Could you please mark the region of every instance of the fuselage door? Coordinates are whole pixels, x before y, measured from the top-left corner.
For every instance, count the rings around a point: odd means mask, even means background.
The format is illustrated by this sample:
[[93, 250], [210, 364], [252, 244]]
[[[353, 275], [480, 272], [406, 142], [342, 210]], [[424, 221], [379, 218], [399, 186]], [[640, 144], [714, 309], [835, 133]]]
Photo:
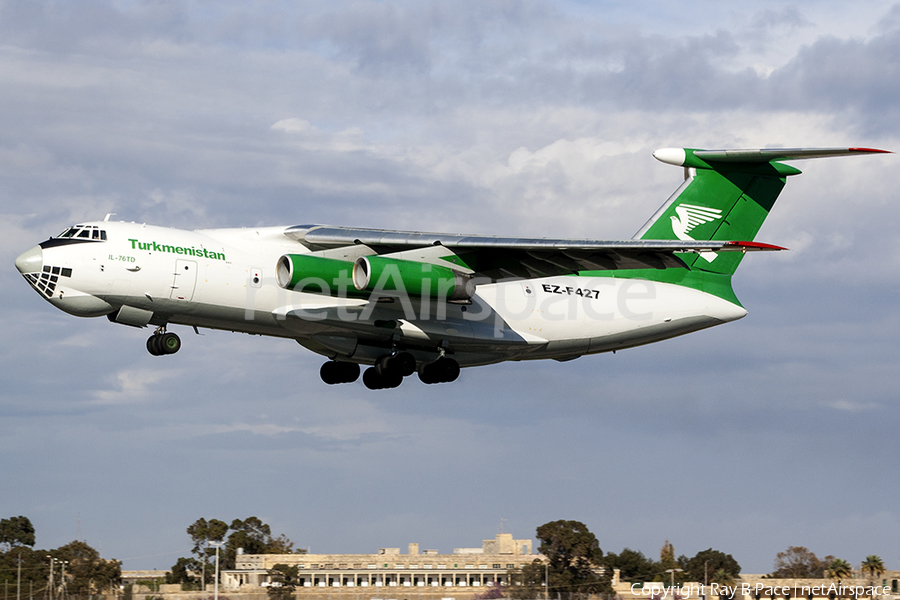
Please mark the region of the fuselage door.
[[188, 301], [192, 300], [197, 278], [197, 263], [194, 261], [180, 259], [176, 260], [174, 276], [169, 299]]

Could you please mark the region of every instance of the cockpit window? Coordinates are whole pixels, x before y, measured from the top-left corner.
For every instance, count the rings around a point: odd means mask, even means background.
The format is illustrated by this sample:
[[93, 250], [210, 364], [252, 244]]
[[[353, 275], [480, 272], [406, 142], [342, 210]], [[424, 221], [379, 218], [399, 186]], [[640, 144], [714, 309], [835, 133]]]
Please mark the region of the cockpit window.
[[70, 238], [89, 239], [94, 240], [107, 241], [107, 232], [94, 225], [75, 225], [68, 228], [58, 235], [57, 239]]

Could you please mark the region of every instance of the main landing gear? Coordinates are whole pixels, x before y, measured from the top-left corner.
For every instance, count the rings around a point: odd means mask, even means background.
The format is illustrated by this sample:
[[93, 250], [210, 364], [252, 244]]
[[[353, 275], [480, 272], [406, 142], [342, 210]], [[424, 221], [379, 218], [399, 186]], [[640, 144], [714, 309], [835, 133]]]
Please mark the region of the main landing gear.
[[[371, 390], [396, 388], [401, 384], [404, 378], [411, 375], [417, 371], [417, 364], [414, 356], [408, 352], [399, 352], [394, 354], [381, 356], [372, 367], [367, 368], [362, 375], [363, 384]], [[460, 366], [456, 360], [443, 355], [435, 360], [421, 365], [418, 369], [419, 380], [427, 384], [443, 383], [455, 381], [460, 373]], [[323, 382], [330, 385], [355, 382], [360, 376], [360, 366], [356, 363], [332, 360], [324, 363], [320, 369], [320, 376]]]
[[176, 353], [181, 347], [181, 339], [174, 333], [166, 332], [163, 326], [155, 331], [153, 335], [149, 337], [146, 344], [148, 350], [151, 355], [158, 356], [172, 354]]
[[460, 365], [453, 359], [443, 356], [432, 362], [423, 364], [419, 371], [419, 377], [422, 382], [426, 384], [430, 384], [452, 382], [458, 378], [460, 373]]
[[363, 374], [363, 382], [368, 389], [386, 389], [398, 387], [402, 382], [403, 378], [415, 372], [416, 368], [416, 361], [412, 354], [405, 352], [401, 352], [391, 355], [384, 355], [377, 360], [374, 366], [367, 369]]

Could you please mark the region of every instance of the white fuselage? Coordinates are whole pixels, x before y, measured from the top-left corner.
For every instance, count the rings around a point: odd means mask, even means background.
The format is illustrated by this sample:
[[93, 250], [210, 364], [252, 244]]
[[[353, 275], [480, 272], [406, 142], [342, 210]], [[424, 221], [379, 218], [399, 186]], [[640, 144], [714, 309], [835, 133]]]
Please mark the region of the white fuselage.
[[423, 361], [448, 351], [463, 366], [512, 360], [553, 358], [561, 360], [653, 342], [740, 318], [747, 312], [734, 303], [689, 287], [643, 280], [602, 277], [561, 276], [479, 284], [470, 304], [441, 303], [418, 298], [400, 297], [377, 301], [356, 297], [336, 297], [284, 289], [276, 283], [276, 264], [281, 255], [310, 253], [310, 249], [284, 235], [285, 227], [185, 231], [139, 224], [103, 221], [84, 224], [103, 230], [105, 239], [52, 239], [20, 256], [16, 266], [53, 306], [77, 316], [110, 316], [110, 320], [135, 326], [176, 324], [290, 338], [323, 355], [371, 365], [383, 352], [402, 347]]

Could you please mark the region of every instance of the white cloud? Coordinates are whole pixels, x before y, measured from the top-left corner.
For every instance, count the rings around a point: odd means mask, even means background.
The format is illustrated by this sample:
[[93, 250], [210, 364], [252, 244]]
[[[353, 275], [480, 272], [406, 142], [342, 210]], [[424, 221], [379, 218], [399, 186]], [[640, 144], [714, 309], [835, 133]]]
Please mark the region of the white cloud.
[[170, 370], [148, 369], [123, 369], [106, 378], [110, 388], [93, 391], [96, 405], [128, 405], [147, 402], [153, 399], [153, 392], [158, 384], [167, 379], [177, 377], [178, 372]]
[[875, 410], [882, 408], [880, 404], [873, 402], [861, 402], [842, 399], [826, 402], [825, 405], [836, 410], [852, 412], [868, 411]]

